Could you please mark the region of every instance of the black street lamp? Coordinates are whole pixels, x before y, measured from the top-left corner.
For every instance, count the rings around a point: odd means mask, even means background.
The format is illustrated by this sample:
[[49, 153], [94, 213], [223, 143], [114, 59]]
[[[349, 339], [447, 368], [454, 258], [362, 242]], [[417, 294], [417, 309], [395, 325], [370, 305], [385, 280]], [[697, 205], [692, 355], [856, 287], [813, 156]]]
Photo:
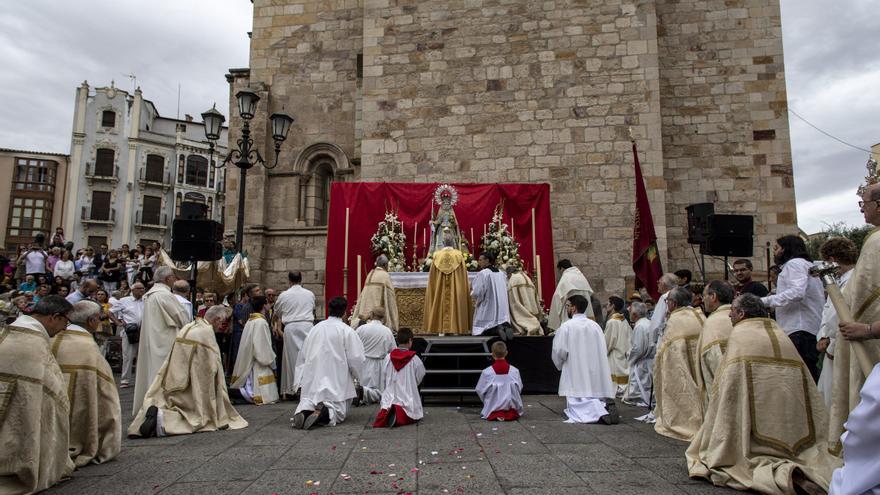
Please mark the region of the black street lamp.
[[217, 165], [213, 164], [214, 143], [219, 139], [222, 125], [225, 121], [225, 117], [214, 107], [201, 114], [204, 122], [206, 137], [209, 143], [209, 151], [211, 158], [211, 165], [217, 168], [233, 163], [240, 171], [240, 177], [236, 233], [236, 240], [238, 251], [243, 252], [243, 232], [247, 170], [259, 164], [268, 169], [276, 168], [278, 161], [282, 142], [286, 140], [287, 135], [294, 119], [286, 114], [275, 113], [270, 116], [274, 143], [275, 157], [274, 163], [270, 165], [264, 160], [250, 136], [250, 128], [249, 123], [256, 113], [256, 108], [260, 98], [258, 94], [249, 89], [243, 89], [236, 94], [240, 116], [243, 121], [241, 133], [241, 138], [236, 141], [237, 146], [231, 149], [223, 161]]

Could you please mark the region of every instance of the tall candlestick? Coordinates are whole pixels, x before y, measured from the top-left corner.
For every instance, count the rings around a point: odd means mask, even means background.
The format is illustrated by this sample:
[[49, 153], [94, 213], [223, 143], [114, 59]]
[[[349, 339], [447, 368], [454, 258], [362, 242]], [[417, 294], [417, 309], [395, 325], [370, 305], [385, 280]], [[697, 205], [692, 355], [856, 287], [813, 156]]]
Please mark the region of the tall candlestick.
[[416, 260], [418, 257], [418, 253], [417, 232], [418, 222], [415, 222], [414, 226], [413, 235], [413, 260]]
[[473, 227], [471, 227], [470, 230], [471, 250], [472, 253], [475, 252], [476, 246], [474, 236]]
[[533, 207], [531, 210], [531, 228], [532, 246], [534, 265], [537, 266], [538, 262], [537, 252], [536, 247], [536, 238], [535, 215], [535, 210]]
[[536, 266], [535, 270], [537, 282], [536, 282], [539, 299], [543, 300], [542, 293], [541, 269], [540, 266], [540, 255], [536, 255]]
[[360, 297], [362, 285], [362, 256], [357, 254], [357, 297]]
[[511, 228], [511, 237], [515, 239], [515, 227], [514, 220], [511, 216], [510, 220], [512, 221], [510, 222]]
[[348, 268], [348, 259], [349, 237], [349, 228], [350, 212], [350, 208], [346, 208], [344, 239], [343, 273], [343, 297], [347, 297]]

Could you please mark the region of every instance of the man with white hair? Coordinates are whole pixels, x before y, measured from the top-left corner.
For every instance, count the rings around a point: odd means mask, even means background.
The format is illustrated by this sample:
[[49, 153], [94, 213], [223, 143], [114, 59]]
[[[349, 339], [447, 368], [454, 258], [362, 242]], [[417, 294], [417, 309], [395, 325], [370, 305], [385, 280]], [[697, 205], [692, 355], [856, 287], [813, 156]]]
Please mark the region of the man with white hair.
[[647, 307], [643, 302], [633, 301], [630, 306], [629, 314], [635, 323], [633, 329], [631, 341], [631, 347], [627, 355], [627, 359], [629, 366], [629, 376], [628, 387], [623, 400], [627, 403], [642, 407], [648, 407], [651, 400], [651, 391], [655, 349], [650, 332], [650, 320], [646, 317]]
[[65, 330], [53, 337], [51, 348], [68, 385], [67, 393], [71, 406], [69, 413], [70, 422], [69, 455], [78, 468], [91, 463], [98, 464], [114, 459], [121, 450], [122, 421], [120, 403], [112, 371], [106, 360], [101, 354], [93, 336], [102, 326], [101, 316], [102, 308], [98, 303], [86, 299], [74, 304], [71, 312], [67, 315], [70, 322]]
[[658, 290], [661, 294], [654, 307], [654, 311], [650, 319], [651, 323], [650, 327], [652, 342], [655, 348], [658, 344], [666, 322], [667, 312], [667, 300], [669, 291], [678, 287], [679, 278], [673, 273], [665, 273], [658, 281]]
[[385, 309], [385, 324], [395, 332], [398, 328], [398, 312], [396, 301], [395, 289], [388, 272], [389, 259], [383, 254], [378, 256], [375, 262], [375, 268], [368, 273], [362, 290], [359, 296], [352, 314], [352, 327], [357, 328], [360, 323], [368, 321], [372, 310], [377, 307]]
[[248, 424], [233, 407], [228, 396], [220, 350], [213, 333], [220, 330], [230, 316], [230, 309], [220, 304], [207, 309], [204, 316], [187, 325], [178, 332], [170, 353], [148, 391], [141, 408], [128, 429], [129, 436], [142, 437], [177, 435], [220, 430], [246, 428]]
[[133, 404], [133, 415], [140, 410], [145, 395], [153, 380], [170, 352], [178, 331], [190, 321], [191, 317], [170, 290], [177, 278], [170, 266], [160, 266], [154, 273], [155, 284], [145, 295], [144, 309], [138, 349], [138, 358]]
[[110, 308], [111, 315], [122, 328], [120, 332], [122, 351], [122, 368], [120, 380], [120, 388], [129, 388], [133, 362], [137, 355], [139, 338], [143, 316], [145, 287], [142, 282], [135, 282], [131, 287], [131, 295], [122, 298]]
[[189, 282], [185, 280], [176, 280], [172, 287], [172, 291], [178, 301], [184, 308], [189, 316], [188, 323], [192, 321], [193, 311], [193, 307], [190, 298], [191, 288]]

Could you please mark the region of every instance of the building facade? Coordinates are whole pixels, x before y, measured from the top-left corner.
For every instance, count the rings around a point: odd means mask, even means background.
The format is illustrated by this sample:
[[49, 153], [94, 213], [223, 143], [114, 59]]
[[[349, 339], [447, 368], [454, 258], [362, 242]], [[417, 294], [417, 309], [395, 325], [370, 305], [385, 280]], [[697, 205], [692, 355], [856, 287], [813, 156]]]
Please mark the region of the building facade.
[[[66, 201], [65, 232], [77, 247], [106, 243], [112, 247], [157, 241], [165, 247], [170, 243], [171, 222], [180, 212], [181, 203], [187, 201], [207, 204], [209, 218], [220, 220], [224, 216], [225, 170], [211, 166], [209, 150], [202, 123], [193, 122], [191, 117], [181, 120], [160, 116], [152, 101], [144, 99], [139, 87], [131, 94], [113, 86], [92, 88], [85, 82], [77, 89], [68, 177], [71, 187]], [[225, 156], [227, 130], [224, 128], [213, 158], [215, 164], [221, 155]]]
[[[332, 181], [549, 182], [556, 258], [568, 258], [582, 269], [598, 292], [619, 294], [632, 285], [631, 252], [635, 194], [630, 129], [637, 142], [665, 270], [697, 269], [697, 260], [687, 242], [686, 205], [712, 201], [717, 212], [755, 215], [755, 265], [763, 268], [763, 245], [783, 234], [797, 233], [779, 6], [778, 0], [734, 0], [710, 3], [700, 0], [550, 0], [546, 1], [450, 0], [415, 2], [399, 0], [255, 1], [249, 68], [229, 71], [231, 94], [248, 85], [263, 97], [251, 127], [266, 156], [271, 149], [267, 115], [285, 110], [296, 118], [275, 170], [252, 169], [247, 182], [245, 244], [256, 280], [280, 286], [288, 269], [303, 269], [307, 285], [323, 296], [327, 186]], [[231, 169], [227, 205], [237, 204], [238, 174]], [[229, 124], [233, 135], [239, 135], [240, 122], [236, 114]], [[721, 273], [722, 263], [709, 259], [709, 272]], [[235, 211], [227, 207], [227, 225]]]
[[10, 149], [0, 149], [0, 205], [7, 205], [7, 213], [0, 215], [0, 245], [12, 260], [20, 247], [29, 245], [37, 234], [44, 234], [47, 243], [50, 242], [56, 228], [62, 226], [68, 189], [67, 182], [68, 155]]

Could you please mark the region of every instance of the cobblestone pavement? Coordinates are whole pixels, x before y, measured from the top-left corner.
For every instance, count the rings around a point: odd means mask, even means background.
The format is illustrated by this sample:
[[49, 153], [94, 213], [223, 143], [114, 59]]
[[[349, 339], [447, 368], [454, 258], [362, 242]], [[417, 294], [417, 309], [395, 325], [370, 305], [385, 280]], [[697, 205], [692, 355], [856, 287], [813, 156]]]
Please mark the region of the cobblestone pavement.
[[[417, 425], [388, 430], [370, 428], [377, 406], [354, 408], [342, 425], [305, 431], [291, 429], [289, 419], [296, 404], [289, 402], [265, 406], [238, 406], [239, 412], [251, 423], [247, 429], [148, 439], [124, 439], [119, 458], [102, 465], [92, 465], [76, 471], [71, 479], [46, 492], [54, 494], [246, 494], [463, 493], [521, 495], [543, 493], [562, 495], [601, 494], [672, 494], [735, 493], [687, 478], [684, 454], [686, 444], [657, 435], [650, 426], [632, 420], [645, 411], [621, 405], [621, 424], [612, 426], [564, 424], [562, 420], [563, 399], [555, 396], [525, 396], [526, 414], [518, 422], [498, 423], [481, 421], [474, 403], [426, 405], [424, 419]], [[132, 389], [121, 390], [123, 412], [130, 411]]]

